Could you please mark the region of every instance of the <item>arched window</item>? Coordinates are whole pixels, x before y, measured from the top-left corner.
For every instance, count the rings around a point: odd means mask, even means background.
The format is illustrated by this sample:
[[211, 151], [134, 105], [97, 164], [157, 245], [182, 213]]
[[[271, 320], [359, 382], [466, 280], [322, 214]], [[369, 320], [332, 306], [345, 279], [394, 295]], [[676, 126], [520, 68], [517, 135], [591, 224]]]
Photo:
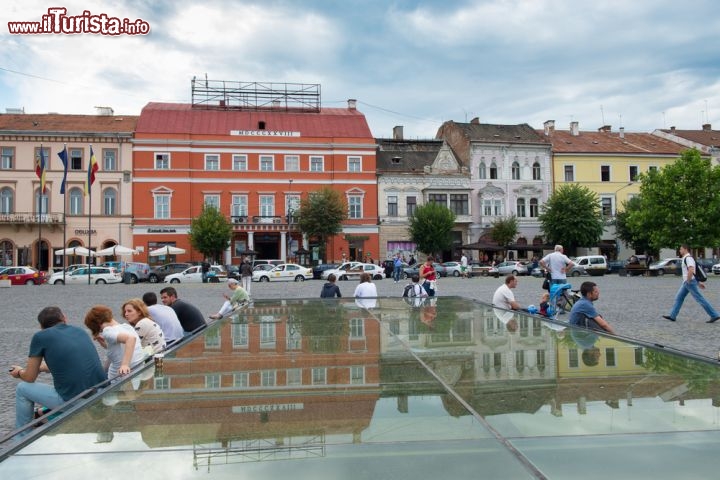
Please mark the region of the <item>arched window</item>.
[[530, 217], [535, 218], [539, 217], [539, 203], [537, 198], [531, 198], [529, 204], [529, 209]]
[[117, 191], [113, 188], [106, 188], [103, 192], [103, 214], [109, 216], [117, 214]]
[[539, 162], [534, 162], [532, 168], [533, 176], [533, 180], [541, 180], [541, 168]]
[[69, 194], [69, 215], [82, 215], [84, 206], [83, 191], [79, 188], [75, 187], [70, 189]]
[[493, 161], [490, 166], [490, 179], [498, 179], [498, 171], [496, 163]]
[[518, 218], [526, 217], [526, 203], [524, 198], [518, 198], [517, 201], [517, 205], [516, 214]]
[[518, 162], [514, 161], [511, 168], [512, 172], [512, 179], [515, 180], [520, 180], [520, 166]]
[[9, 214], [14, 213], [14, 194], [13, 190], [9, 187], [5, 187], [0, 190], [0, 213], [5, 214]]
[[478, 174], [479, 172], [479, 179], [486, 179], [487, 175], [486, 168], [486, 166], [484, 162], [480, 162], [479, 167]]

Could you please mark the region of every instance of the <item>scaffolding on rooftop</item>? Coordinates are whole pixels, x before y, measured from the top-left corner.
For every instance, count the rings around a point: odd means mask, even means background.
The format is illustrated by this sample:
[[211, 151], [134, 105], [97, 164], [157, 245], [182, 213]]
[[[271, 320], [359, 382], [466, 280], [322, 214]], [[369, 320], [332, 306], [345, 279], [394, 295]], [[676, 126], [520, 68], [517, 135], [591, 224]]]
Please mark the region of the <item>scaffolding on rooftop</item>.
[[321, 84], [280, 83], [268, 82], [246, 82], [200, 79], [194, 77], [191, 81], [193, 108], [240, 110], [267, 110], [313, 112], [319, 112], [321, 107]]

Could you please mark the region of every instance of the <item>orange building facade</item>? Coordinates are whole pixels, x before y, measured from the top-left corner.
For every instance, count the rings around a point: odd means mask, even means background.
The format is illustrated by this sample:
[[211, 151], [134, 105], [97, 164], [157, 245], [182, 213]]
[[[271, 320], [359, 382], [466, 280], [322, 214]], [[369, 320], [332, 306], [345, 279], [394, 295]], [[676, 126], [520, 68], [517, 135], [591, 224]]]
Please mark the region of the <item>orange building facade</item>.
[[[318, 108], [313, 111], [272, 106], [251, 108], [182, 104], [150, 103], [143, 109], [138, 121], [133, 148], [133, 180], [134, 244], [147, 252], [163, 245], [172, 245], [185, 249], [187, 253], [170, 257], [147, 257], [148, 263], [157, 264], [172, 261], [198, 261], [203, 255], [191, 247], [188, 234], [192, 220], [200, 214], [204, 205], [215, 205], [233, 226], [232, 240], [220, 263], [237, 264], [248, 251], [256, 259], [277, 259], [307, 263], [311, 261], [339, 261], [345, 258], [365, 259], [378, 253], [377, 194], [375, 144], [364, 115], [355, 109], [355, 101], [348, 101], [348, 108]], [[303, 235], [297, 224], [297, 212], [302, 198], [326, 186], [338, 191], [347, 202], [349, 214], [341, 232], [327, 242], [325, 259], [320, 259], [318, 240]]]

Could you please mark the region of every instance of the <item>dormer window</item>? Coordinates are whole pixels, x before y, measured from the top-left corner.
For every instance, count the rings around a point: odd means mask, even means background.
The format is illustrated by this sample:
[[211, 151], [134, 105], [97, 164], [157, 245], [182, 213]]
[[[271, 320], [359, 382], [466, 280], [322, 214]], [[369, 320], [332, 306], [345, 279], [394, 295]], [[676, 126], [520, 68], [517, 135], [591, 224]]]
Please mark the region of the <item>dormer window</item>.
[[392, 164], [400, 164], [402, 159], [402, 157], [392, 157], [391, 160]]

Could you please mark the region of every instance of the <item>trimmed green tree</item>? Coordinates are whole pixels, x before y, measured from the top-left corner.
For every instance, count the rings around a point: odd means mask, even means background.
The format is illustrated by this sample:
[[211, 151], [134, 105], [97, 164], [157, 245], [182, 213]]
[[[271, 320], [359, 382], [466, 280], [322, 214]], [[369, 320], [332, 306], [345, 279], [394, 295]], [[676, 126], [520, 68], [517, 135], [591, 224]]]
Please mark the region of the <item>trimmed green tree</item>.
[[191, 221], [189, 236], [190, 243], [194, 249], [200, 251], [206, 258], [210, 258], [219, 263], [222, 256], [222, 252], [229, 246], [232, 236], [232, 227], [225, 217], [213, 206], [204, 205], [200, 215]]
[[348, 217], [348, 206], [340, 193], [327, 187], [311, 193], [301, 201], [298, 213], [298, 224], [301, 232], [311, 237], [319, 238], [320, 252], [320, 259], [326, 259], [326, 245], [328, 238], [338, 234], [342, 231], [342, 224]]
[[490, 237], [500, 246], [505, 247], [514, 240], [519, 231], [518, 226], [518, 221], [516, 215], [512, 215], [505, 219], [498, 219], [493, 222], [490, 231]]
[[546, 241], [553, 244], [562, 244], [571, 255], [578, 247], [592, 247], [597, 245], [602, 236], [604, 228], [604, 220], [598, 196], [587, 187], [575, 184], [569, 184], [561, 186], [553, 193], [545, 204], [539, 218]]
[[430, 202], [416, 208], [414, 213], [409, 219], [408, 233], [412, 241], [416, 244], [419, 251], [429, 254], [434, 254], [451, 248], [452, 244], [452, 231], [455, 225], [455, 214], [445, 206], [434, 202]]
[[640, 223], [640, 219], [635, 223], [630, 223], [630, 217], [632, 216], [642, 208], [642, 204], [640, 196], [635, 196], [622, 203], [622, 209], [617, 212], [615, 223], [616, 235], [624, 244], [638, 251], [657, 254], [657, 249], [654, 248], [651, 241], [650, 230], [645, 226]]
[[629, 212], [627, 222], [633, 232], [648, 232], [649, 242], [655, 249], [664, 248], [677, 248], [680, 244], [687, 243], [692, 248], [710, 247], [720, 244], [720, 166], [712, 166], [710, 158], [703, 158], [695, 148], [683, 152], [678, 160], [658, 170], [653, 170], [641, 175], [640, 200], [639, 206]]

